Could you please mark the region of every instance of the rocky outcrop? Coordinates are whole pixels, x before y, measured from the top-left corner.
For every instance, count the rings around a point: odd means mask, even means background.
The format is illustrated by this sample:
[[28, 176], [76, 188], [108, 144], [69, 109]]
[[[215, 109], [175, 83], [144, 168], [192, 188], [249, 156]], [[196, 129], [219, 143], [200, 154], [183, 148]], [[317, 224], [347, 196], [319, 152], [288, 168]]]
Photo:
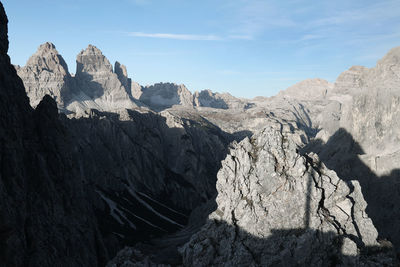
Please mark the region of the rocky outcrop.
[[[130, 109], [137, 107], [129, 91], [121, 82], [117, 74], [113, 72], [112, 66], [108, 60], [97, 47], [90, 45], [86, 49], [81, 51], [77, 57], [77, 70], [75, 75], [76, 85], [79, 91], [84, 93], [82, 94], [77, 94], [76, 100], [71, 102], [67, 108], [77, 113], [81, 109], [86, 110], [90, 108], [94, 108], [105, 111], [113, 111], [121, 109], [132, 108]], [[85, 103], [87, 97], [92, 101]]]
[[139, 99], [144, 103], [152, 108], [156, 110], [160, 110], [171, 107], [175, 105], [181, 105], [187, 107], [193, 107], [192, 95], [188, 89], [183, 85], [179, 85], [172, 83], [158, 83], [153, 85], [144, 87], [141, 95]]
[[223, 163], [218, 175], [217, 187], [218, 193], [217, 201], [218, 209], [210, 215], [210, 221], [182, 249], [184, 266], [317, 266], [336, 265], [343, 266], [356, 265], [376, 266], [396, 264], [392, 248], [383, 246], [377, 242], [378, 233], [365, 211], [367, 204], [362, 195], [359, 183], [355, 181], [347, 183], [337, 177], [335, 172], [328, 169], [321, 163], [315, 154], [300, 156], [297, 152], [298, 134], [290, 133], [290, 129], [278, 124], [264, 129], [250, 139], [246, 139], [235, 145]]
[[199, 92], [196, 91], [193, 96], [193, 100], [194, 106], [199, 107], [209, 107], [219, 109], [241, 109], [246, 108], [247, 102], [234, 97], [228, 93], [215, 93], [210, 90], [204, 90]]
[[336, 111], [337, 122], [333, 125], [328, 113], [321, 112], [321, 120], [332, 127], [324, 126], [311, 144], [306, 147], [304, 151], [312, 151], [318, 153], [322, 161], [330, 168], [336, 171], [342, 179], [347, 180], [354, 179], [359, 181], [362, 187], [363, 194], [368, 203], [367, 211], [382, 237], [392, 241], [398, 251], [400, 246], [400, 230], [396, 226], [400, 223], [399, 202], [398, 192], [400, 191], [398, 168], [400, 160], [400, 148], [399, 144], [400, 128], [398, 120], [400, 113], [398, 105], [400, 98], [400, 47], [392, 49], [374, 68], [369, 69], [362, 67], [353, 67], [341, 74], [338, 78], [332, 93], [327, 95], [332, 102], [338, 103]]
[[317, 78], [315, 79], [310, 79], [301, 81], [290, 87], [285, 90], [279, 92], [277, 96], [280, 97], [284, 97], [291, 98], [303, 101], [320, 100], [324, 99], [328, 91], [332, 90], [333, 85], [327, 81], [322, 79]]
[[72, 79], [68, 71], [68, 68], [64, 60], [57, 50], [54, 44], [48, 42], [41, 45], [40, 46], [35, 54], [31, 56], [24, 67], [18, 67], [17, 71], [23, 82], [32, 107], [36, 107], [45, 95], [47, 94], [53, 97], [61, 109], [64, 108], [65, 104], [71, 99], [73, 87]]

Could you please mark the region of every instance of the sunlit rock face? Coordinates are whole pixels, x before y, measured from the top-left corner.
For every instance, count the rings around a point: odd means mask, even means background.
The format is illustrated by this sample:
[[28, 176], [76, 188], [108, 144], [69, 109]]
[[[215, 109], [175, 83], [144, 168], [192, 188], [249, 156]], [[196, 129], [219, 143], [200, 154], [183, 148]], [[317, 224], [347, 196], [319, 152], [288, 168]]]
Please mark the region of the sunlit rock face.
[[117, 111], [123, 109], [131, 109], [139, 107], [131, 93], [138, 95], [142, 88], [136, 83], [131, 81], [127, 76], [126, 67], [116, 63], [116, 73], [113, 72], [112, 66], [108, 60], [97, 47], [90, 45], [79, 53], [77, 57], [77, 68], [75, 76], [71, 76], [64, 60], [57, 50], [54, 44], [48, 42], [41, 45], [35, 54], [31, 56], [24, 67], [16, 66], [18, 74], [22, 79], [32, 106], [35, 107], [46, 94], [50, 95], [57, 103], [59, 110], [67, 114], [73, 113], [76, 116], [88, 115], [90, 109], [95, 109], [103, 111]]
[[326, 96], [328, 91], [332, 90], [333, 86], [334, 85], [325, 80], [316, 78], [317, 79], [312, 79], [304, 80], [290, 87], [285, 90], [279, 92], [277, 96], [280, 97], [284, 97], [296, 99], [301, 100], [317, 100], [324, 99]]
[[24, 67], [17, 66], [17, 71], [24, 83], [25, 89], [30, 100], [31, 106], [36, 107], [45, 95], [47, 94], [53, 97], [56, 101], [59, 107], [62, 109], [71, 98], [73, 87], [73, 83], [66, 64], [62, 57], [55, 48], [54, 44], [48, 42], [41, 45], [38, 49], [35, 54], [31, 56]]
[[[367, 204], [362, 195], [359, 182], [353, 181], [346, 183], [337, 176], [335, 172], [328, 169], [321, 163], [315, 154], [301, 156], [297, 153], [296, 134], [284, 130], [278, 125], [270, 125], [251, 138], [234, 145], [230, 153], [224, 161], [218, 175], [217, 187], [218, 193], [217, 201], [218, 209], [210, 215], [208, 223], [182, 249], [184, 266], [308, 266], [382, 264], [394, 264], [393, 251], [387, 253], [384, 247], [377, 242], [378, 233], [365, 211]], [[369, 254], [369, 250], [374, 250], [376, 254]]]

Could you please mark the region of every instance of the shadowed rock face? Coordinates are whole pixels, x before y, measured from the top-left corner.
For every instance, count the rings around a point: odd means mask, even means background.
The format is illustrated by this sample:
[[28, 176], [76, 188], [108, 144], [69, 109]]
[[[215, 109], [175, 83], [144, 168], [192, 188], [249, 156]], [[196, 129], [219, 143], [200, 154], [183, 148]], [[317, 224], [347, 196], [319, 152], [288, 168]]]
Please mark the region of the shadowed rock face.
[[183, 85], [179, 85], [171, 83], [158, 83], [151, 86], [147, 86], [143, 88], [143, 92], [139, 100], [156, 110], [161, 110], [170, 107], [174, 105], [180, 105], [188, 107], [192, 107], [193, 105], [192, 95], [188, 89]]
[[[390, 240], [394, 245], [399, 252], [400, 240], [400, 230], [398, 226], [400, 222], [400, 187], [399, 178], [400, 180], [399, 168], [391, 169], [390, 172], [386, 172], [379, 175], [370, 168], [371, 163], [359, 143], [355, 141], [351, 134], [344, 129], [340, 129], [325, 142], [320, 139], [314, 140], [303, 149], [304, 152], [313, 152], [318, 153], [322, 162], [337, 173], [344, 181], [356, 180], [360, 183], [363, 195], [368, 204], [366, 211], [372, 220], [378, 231], [380, 238]], [[398, 160], [394, 154], [393, 158], [388, 160], [388, 165], [398, 164]], [[379, 158], [374, 164], [379, 164]]]
[[73, 167], [72, 152], [69, 148], [71, 137], [58, 120], [57, 108], [53, 100], [49, 97], [45, 98], [34, 112], [30, 106], [22, 82], [18, 77], [7, 55], [7, 19], [2, 5], [0, 5], [0, 70], [1, 74], [0, 83], [0, 147], [1, 168], [0, 173], [0, 230], [0, 265], [5, 266], [51, 266], [57, 263], [61, 266], [95, 266], [104, 264], [106, 255], [104, 251], [102, 242], [99, 238], [95, 217], [86, 198], [80, 175]]
[[[122, 246], [163, 234], [173, 232], [187, 224], [189, 211], [208, 201], [215, 195], [215, 178], [221, 159], [225, 156], [227, 143], [233, 138], [205, 120], [199, 122], [173, 116], [167, 112], [162, 116], [152, 113], [143, 114], [135, 111], [127, 111], [116, 114], [92, 110], [86, 118], [70, 120], [58, 114], [57, 105], [51, 96], [46, 95], [33, 111], [30, 105], [22, 83], [4, 50], [0, 57], [0, 147], [1, 168], [0, 173], [0, 266], [103, 266]], [[8, 48], [6, 19], [2, 5], [0, 11], [0, 47]], [[110, 75], [110, 67], [93, 64], [86, 57], [83, 61], [82, 73], [90, 73], [95, 67]], [[84, 55], [100, 57], [93, 47]], [[54, 51], [54, 46], [46, 44], [45, 50]]]

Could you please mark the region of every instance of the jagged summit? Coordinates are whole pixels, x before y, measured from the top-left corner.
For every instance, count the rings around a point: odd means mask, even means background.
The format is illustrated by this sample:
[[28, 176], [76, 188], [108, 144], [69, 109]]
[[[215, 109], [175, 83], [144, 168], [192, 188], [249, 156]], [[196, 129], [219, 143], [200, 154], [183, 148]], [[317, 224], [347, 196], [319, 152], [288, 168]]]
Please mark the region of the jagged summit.
[[26, 65], [33, 68], [37, 68], [37, 71], [46, 70], [51, 72], [55, 72], [59, 73], [63, 75], [69, 75], [68, 68], [67, 64], [63, 58], [59, 53], [56, 48], [54, 44], [50, 42], [45, 43], [40, 45], [36, 52], [27, 61]]
[[55, 45], [51, 42], [46, 42], [44, 43], [39, 46], [39, 50], [54, 49], [56, 49]]
[[87, 48], [81, 51], [77, 56], [76, 63], [77, 61], [76, 77], [84, 73], [95, 74], [101, 72], [113, 72], [113, 68], [109, 61], [97, 47], [89, 44]]
[[399, 64], [400, 62], [400, 46], [399, 46], [391, 49], [382, 59], [378, 61], [378, 65], [386, 65]]
[[70, 100], [72, 92], [72, 85], [71, 77], [68, 71], [68, 66], [63, 58], [56, 49], [55, 45], [49, 42], [43, 43], [45, 44], [40, 45], [36, 52], [30, 57], [24, 67], [17, 67], [17, 73], [23, 80], [27, 94], [30, 99], [30, 103], [34, 107], [39, 104], [43, 97], [47, 94], [53, 97], [61, 109]]

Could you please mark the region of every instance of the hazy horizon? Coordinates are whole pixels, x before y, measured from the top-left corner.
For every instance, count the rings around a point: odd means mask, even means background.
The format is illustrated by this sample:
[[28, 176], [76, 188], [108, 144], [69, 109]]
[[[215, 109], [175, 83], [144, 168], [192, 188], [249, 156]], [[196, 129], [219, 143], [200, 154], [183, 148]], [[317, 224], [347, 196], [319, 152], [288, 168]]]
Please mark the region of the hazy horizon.
[[371, 67], [393, 47], [400, 45], [400, 1], [343, 1], [315, 3], [310, 1], [266, 1], [252, 0], [222, 1], [144, 0], [123, 0], [116, 2], [87, 0], [83, 2], [61, 0], [56, 2], [48, 0], [36, 1], [15, 1], [7, 0], [3, 2], [9, 18], [10, 57], [13, 64], [24, 65], [40, 44], [48, 41], [54, 43], [67, 63], [71, 73], [75, 73], [75, 59], [77, 54], [89, 44], [97, 46], [113, 65], [116, 60], [127, 66], [129, 76], [143, 86], [160, 82], [172, 82], [186, 85], [191, 92], [207, 89], [217, 92], [227, 92], [238, 97], [270, 96], [304, 79], [321, 78], [333, 82], [339, 74], [353, 65]]

